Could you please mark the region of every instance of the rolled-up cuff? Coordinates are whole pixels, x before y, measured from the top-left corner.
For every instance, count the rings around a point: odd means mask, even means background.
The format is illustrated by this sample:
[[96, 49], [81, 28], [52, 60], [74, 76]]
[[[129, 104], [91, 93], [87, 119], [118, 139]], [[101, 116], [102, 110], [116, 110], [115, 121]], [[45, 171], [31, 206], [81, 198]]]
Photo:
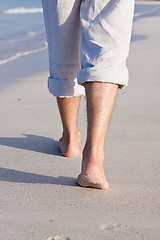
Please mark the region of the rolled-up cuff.
[[78, 84], [82, 84], [86, 82], [106, 82], [116, 84], [118, 84], [120, 89], [121, 89], [127, 86], [128, 84], [128, 71], [127, 67], [112, 67], [102, 66], [98, 65], [100, 66], [94, 66], [80, 69], [77, 74]]
[[66, 98], [78, 96], [85, 95], [85, 91], [83, 86], [82, 86], [77, 83], [77, 79], [73, 80], [63, 79], [54, 78], [50, 77], [48, 79], [48, 88], [51, 94], [57, 97], [62, 98], [66, 97]]

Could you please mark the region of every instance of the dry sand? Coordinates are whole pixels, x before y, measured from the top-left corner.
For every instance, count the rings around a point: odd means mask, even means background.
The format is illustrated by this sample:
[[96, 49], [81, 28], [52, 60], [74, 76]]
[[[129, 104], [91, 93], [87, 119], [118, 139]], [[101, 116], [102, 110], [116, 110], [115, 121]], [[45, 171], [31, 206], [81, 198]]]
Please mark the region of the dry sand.
[[[58, 149], [57, 141], [61, 133], [61, 125], [55, 99], [48, 93], [46, 81], [48, 73], [44, 72], [37, 75], [18, 80], [15, 84], [0, 91], [0, 166], [0, 239], [7, 240], [56, 240], [98, 240], [142, 240], [160, 240], [160, 230], [160, 127], [160, 59], [159, 55], [160, 51], [160, 16], [155, 14], [155, 16], [145, 16], [137, 17], [133, 27], [133, 39], [128, 63], [130, 74], [130, 82], [127, 88], [119, 92], [115, 109], [112, 118], [107, 138], [105, 152], [106, 156], [105, 163], [105, 169], [110, 188], [106, 191], [82, 188], [75, 184], [76, 177], [80, 172], [81, 157], [71, 159], [62, 157]], [[85, 101], [82, 97], [79, 118], [79, 127], [82, 135], [81, 146], [83, 146], [86, 134], [85, 109]]]

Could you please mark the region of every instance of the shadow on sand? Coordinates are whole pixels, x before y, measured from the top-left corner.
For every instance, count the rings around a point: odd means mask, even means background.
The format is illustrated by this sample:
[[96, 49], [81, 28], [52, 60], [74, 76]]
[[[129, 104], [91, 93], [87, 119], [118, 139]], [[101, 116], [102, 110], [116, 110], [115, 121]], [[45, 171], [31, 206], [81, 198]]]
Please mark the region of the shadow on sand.
[[[53, 155], [62, 156], [62, 155], [58, 147], [58, 141], [56, 141], [50, 138], [40, 136], [25, 134], [21, 134], [26, 137], [14, 138], [10, 138], [8, 137], [4, 138], [0, 138], [0, 145], [14, 148], [21, 149]], [[5, 168], [0, 168], [0, 181], [18, 183], [22, 183], [43, 184], [51, 184], [60, 185], [71, 186], [75, 186], [79, 187], [76, 184], [76, 178], [69, 177], [65, 176], [57, 176], [59, 177], [48, 176], [32, 173], [21, 171]]]
[[54, 177], [37, 174], [26, 172], [16, 170], [5, 168], [0, 168], [0, 181], [18, 183], [22, 183], [41, 184], [53, 184], [57, 185], [74, 186], [78, 186], [76, 183], [76, 178], [69, 177], [63, 176]]
[[30, 151], [38, 152], [46, 154], [61, 156], [62, 156], [58, 146], [58, 141], [57, 141], [53, 139], [41, 136], [26, 134], [21, 134], [26, 137], [16, 138], [10, 138], [8, 137], [4, 138], [0, 138], [0, 145], [5, 146], [11, 147], [13, 148], [22, 149]]

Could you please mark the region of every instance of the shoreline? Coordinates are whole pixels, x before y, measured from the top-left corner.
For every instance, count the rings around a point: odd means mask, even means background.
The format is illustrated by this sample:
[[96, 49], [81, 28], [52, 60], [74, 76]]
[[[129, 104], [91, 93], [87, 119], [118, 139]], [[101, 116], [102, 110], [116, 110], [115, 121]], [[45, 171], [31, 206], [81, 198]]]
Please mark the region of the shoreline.
[[5, 88], [11, 85], [12, 85], [18, 81], [22, 78], [31, 76], [45, 71], [48, 72], [48, 52], [46, 48], [45, 50], [35, 53], [30, 54], [27, 56], [22, 56], [16, 59], [5, 64], [0, 66], [1, 77], [0, 80], [0, 91]]
[[[0, 79], [0, 91], [4, 88], [17, 81], [17, 80], [26, 76], [30, 76], [35, 74], [39, 72], [48, 71], [49, 66], [48, 65], [48, 49], [44, 49], [46, 50], [39, 51], [36, 53], [32, 53], [25, 56], [21, 56], [14, 60], [2, 65], [0, 65], [1, 78]], [[139, 0], [135, 2], [137, 6], [140, 4], [151, 5], [159, 5], [160, 1], [143, 1]], [[132, 39], [133, 42], [138, 41], [144, 38], [146, 37], [144, 36], [139, 36], [141, 35], [134, 36], [133, 34]], [[139, 13], [135, 14], [135, 18], [138, 16], [143, 14]], [[143, 17], [147, 17], [146, 15]]]

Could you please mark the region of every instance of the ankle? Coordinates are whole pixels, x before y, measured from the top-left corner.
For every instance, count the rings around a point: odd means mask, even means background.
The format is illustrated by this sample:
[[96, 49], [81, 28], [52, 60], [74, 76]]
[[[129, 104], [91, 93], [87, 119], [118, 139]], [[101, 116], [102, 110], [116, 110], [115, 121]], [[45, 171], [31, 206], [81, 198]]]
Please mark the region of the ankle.
[[80, 133], [78, 129], [77, 129], [73, 131], [63, 131], [62, 138], [62, 139], [64, 143], [68, 143], [68, 144], [76, 141], [80, 139]]
[[80, 153], [79, 145], [80, 139], [80, 135], [79, 130], [77, 134], [70, 135], [68, 134], [65, 135], [63, 132], [63, 135], [61, 139], [59, 141], [59, 147], [61, 151], [63, 156], [68, 157], [75, 157], [79, 155]]
[[104, 152], [104, 145], [97, 145], [93, 146], [92, 144], [92, 146], [87, 143], [86, 144], [83, 150], [82, 155], [83, 156], [82, 163], [82, 169], [89, 168], [87, 167], [91, 168], [89, 167], [97, 168], [101, 169], [103, 171]]
[[104, 144], [97, 144], [93, 145], [86, 143], [84, 148], [83, 151], [83, 156], [84, 158], [88, 158], [95, 159], [96, 162], [99, 158], [104, 158]]

